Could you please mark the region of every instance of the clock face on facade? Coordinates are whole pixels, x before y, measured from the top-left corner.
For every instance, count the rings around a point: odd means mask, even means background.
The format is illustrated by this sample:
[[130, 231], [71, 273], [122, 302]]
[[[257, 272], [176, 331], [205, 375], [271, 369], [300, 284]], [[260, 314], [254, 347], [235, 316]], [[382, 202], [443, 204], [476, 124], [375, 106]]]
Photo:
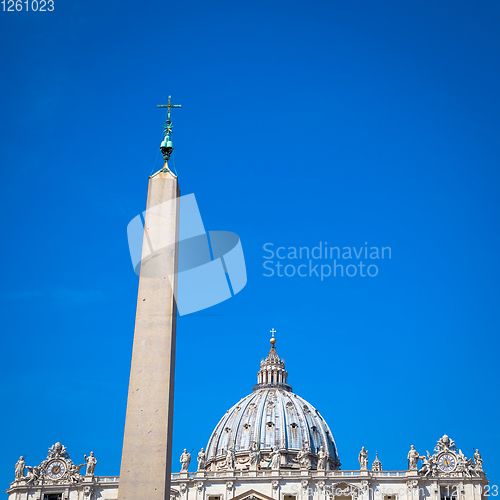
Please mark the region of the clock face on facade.
[[456, 466], [456, 460], [454, 456], [450, 454], [446, 453], [439, 457], [438, 462], [439, 467], [445, 472], [450, 472], [454, 470]]
[[57, 461], [52, 462], [48, 465], [46, 474], [52, 479], [58, 479], [62, 477], [65, 472], [66, 468], [65, 464], [61, 461], [57, 460]]

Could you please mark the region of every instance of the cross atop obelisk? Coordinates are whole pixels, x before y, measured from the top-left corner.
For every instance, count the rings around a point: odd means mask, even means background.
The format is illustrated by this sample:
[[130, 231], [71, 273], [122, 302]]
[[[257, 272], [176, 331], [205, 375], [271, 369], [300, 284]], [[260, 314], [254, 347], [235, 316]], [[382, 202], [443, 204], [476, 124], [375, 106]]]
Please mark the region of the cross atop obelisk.
[[180, 108], [183, 106], [181, 105], [172, 105], [171, 102], [171, 97], [169, 94], [168, 100], [168, 104], [166, 105], [157, 105], [157, 108], [167, 108], [167, 124], [171, 122], [170, 117], [171, 108]]
[[166, 123], [164, 127], [165, 133], [165, 137], [160, 147], [163, 155], [163, 160], [168, 161], [173, 150], [173, 144], [171, 138], [173, 131], [173, 127], [170, 116], [171, 116], [171, 108], [181, 108], [181, 105], [175, 105], [171, 104], [171, 96], [169, 95], [167, 105], [157, 105], [157, 108], [167, 108], [167, 118]]

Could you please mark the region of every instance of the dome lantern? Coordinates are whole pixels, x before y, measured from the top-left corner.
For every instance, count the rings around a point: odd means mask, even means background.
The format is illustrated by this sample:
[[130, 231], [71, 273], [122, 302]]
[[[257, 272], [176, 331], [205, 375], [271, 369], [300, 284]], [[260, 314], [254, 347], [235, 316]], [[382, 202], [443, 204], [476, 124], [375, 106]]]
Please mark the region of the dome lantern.
[[270, 340], [271, 345], [269, 353], [267, 357], [260, 362], [260, 369], [257, 375], [257, 383], [253, 388], [254, 391], [264, 388], [276, 387], [288, 391], [292, 392], [292, 387], [287, 384], [288, 373], [285, 368], [285, 363], [284, 359], [280, 359], [276, 351], [276, 339], [274, 335], [277, 331], [273, 328], [270, 332], [272, 333], [272, 337]]

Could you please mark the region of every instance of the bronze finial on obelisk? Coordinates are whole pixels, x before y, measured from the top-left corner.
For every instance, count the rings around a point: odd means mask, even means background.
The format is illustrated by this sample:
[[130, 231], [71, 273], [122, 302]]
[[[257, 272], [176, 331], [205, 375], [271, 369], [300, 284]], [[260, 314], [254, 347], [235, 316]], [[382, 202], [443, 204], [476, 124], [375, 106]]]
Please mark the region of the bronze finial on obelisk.
[[166, 123], [164, 127], [165, 133], [165, 137], [160, 147], [163, 155], [163, 160], [168, 161], [173, 150], [173, 146], [171, 138], [173, 131], [173, 127], [170, 116], [171, 112], [171, 108], [181, 108], [181, 105], [171, 105], [171, 96], [168, 96], [168, 105], [157, 105], [157, 108], [167, 108], [167, 118]]
[[[179, 200], [180, 192], [177, 178], [168, 168], [167, 161], [173, 149], [171, 139], [172, 127], [169, 108], [181, 106], [172, 104], [169, 95], [168, 113], [164, 140], [161, 147], [170, 148], [164, 151], [165, 166], [149, 178], [147, 206], [144, 224], [144, 232], [133, 347], [118, 496], [118, 500], [169, 500], [170, 494], [175, 357], [175, 344], [177, 307], [175, 299], [177, 282], [179, 218]], [[151, 256], [152, 241], [157, 251]]]

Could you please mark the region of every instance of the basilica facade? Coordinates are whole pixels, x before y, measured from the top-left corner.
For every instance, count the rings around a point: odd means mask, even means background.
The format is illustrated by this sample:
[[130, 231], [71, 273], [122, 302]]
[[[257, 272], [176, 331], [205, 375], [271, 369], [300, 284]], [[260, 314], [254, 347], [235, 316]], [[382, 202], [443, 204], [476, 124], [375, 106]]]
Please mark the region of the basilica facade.
[[[475, 452], [473, 458], [467, 458], [451, 438], [445, 435], [438, 440], [432, 453], [421, 454], [412, 446], [408, 452], [406, 470], [385, 471], [378, 457], [370, 464], [366, 450], [362, 448], [358, 454], [359, 470], [342, 470], [340, 457], [330, 428], [317, 409], [301, 397], [293, 393], [283, 359], [278, 357], [274, 335], [268, 356], [261, 361], [256, 383], [251, 394], [243, 398], [224, 414], [208, 440], [208, 444], [192, 459], [197, 461], [197, 472], [189, 472], [192, 456], [185, 449], [180, 458], [180, 471], [171, 474], [171, 500], [484, 500], [490, 491], [479, 451]], [[49, 449], [47, 458], [39, 465], [27, 466], [22, 455], [14, 467], [15, 479], [7, 490], [10, 500], [118, 500], [119, 476], [96, 476], [97, 459], [91, 451], [81, 464], [74, 464], [64, 445], [57, 443]]]

